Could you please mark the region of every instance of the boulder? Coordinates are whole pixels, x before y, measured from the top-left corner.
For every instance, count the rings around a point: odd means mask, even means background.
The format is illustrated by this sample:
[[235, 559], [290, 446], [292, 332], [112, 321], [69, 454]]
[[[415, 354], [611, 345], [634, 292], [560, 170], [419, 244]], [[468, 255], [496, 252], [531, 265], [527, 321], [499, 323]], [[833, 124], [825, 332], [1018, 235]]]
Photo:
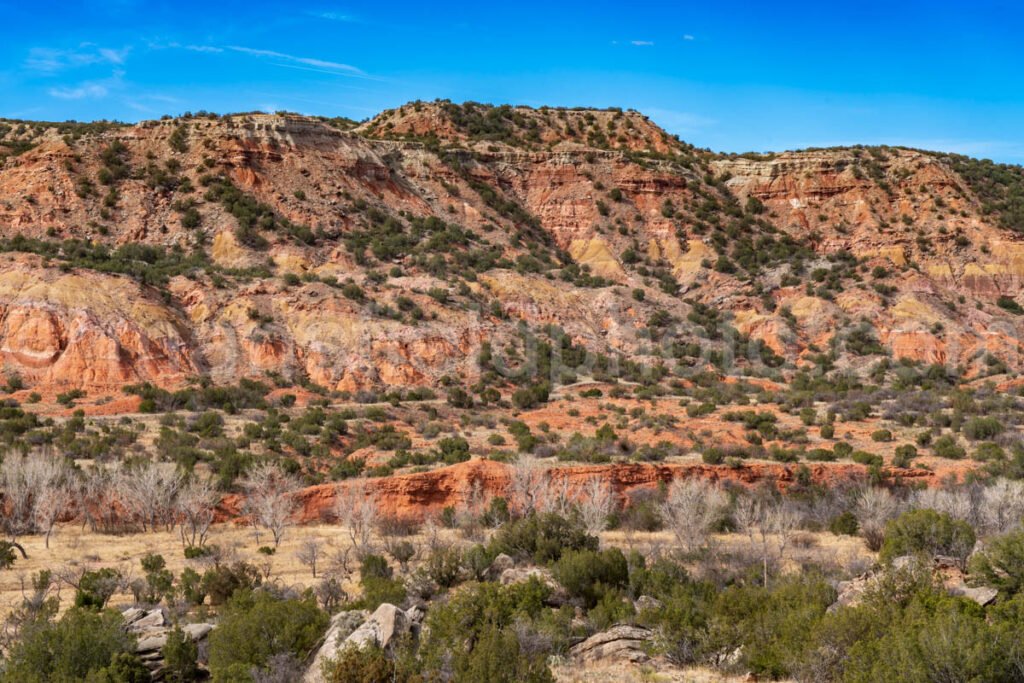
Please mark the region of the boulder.
[[151, 629], [163, 627], [167, 625], [166, 617], [162, 609], [156, 608], [146, 613], [145, 616], [136, 619], [131, 625], [131, 630], [139, 632]]
[[153, 635], [141, 639], [137, 642], [136, 649], [136, 653], [153, 652], [158, 652], [167, 644], [167, 635], [165, 634]]
[[364, 610], [341, 611], [332, 618], [322, 645], [317, 651], [309, 668], [303, 678], [303, 683], [324, 683], [322, 668], [324, 662], [335, 657], [344, 645], [346, 640], [367, 618], [369, 613]]
[[142, 609], [134, 607], [130, 607], [122, 612], [122, 616], [126, 624], [130, 626], [146, 615], [146, 611]]
[[513, 567], [505, 570], [500, 574], [499, 583], [503, 585], [509, 585], [524, 582], [534, 577], [552, 590], [544, 603], [549, 607], [559, 607], [570, 602], [567, 592], [553, 577], [551, 571], [545, 568], [532, 566], [527, 567]]
[[538, 567], [511, 567], [500, 572], [499, 581], [502, 585], [509, 585], [524, 582], [528, 580], [532, 577], [536, 577], [544, 583], [553, 586], [555, 583], [550, 571], [544, 568]]
[[654, 635], [650, 629], [638, 626], [619, 624], [588, 638], [570, 649], [570, 655], [579, 662], [591, 662], [601, 660], [610, 660], [627, 661], [633, 663], [642, 663], [650, 659], [645, 647]]
[[188, 624], [182, 627], [182, 631], [190, 637], [194, 641], [199, 641], [205, 638], [214, 628], [214, 624], [204, 623], [194, 623], [192, 624]]
[[971, 587], [964, 584], [955, 586], [951, 586], [947, 588], [950, 595], [965, 597], [975, 602], [981, 606], [986, 606], [992, 603], [998, 595], [997, 589], [990, 587]]
[[515, 568], [515, 562], [513, 558], [506, 554], [502, 553], [495, 557], [487, 571], [487, 576], [488, 580], [495, 581], [501, 577], [505, 571]]
[[[998, 594], [996, 589], [989, 587], [974, 587], [967, 584], [967, 577], [956, 558], [936, 555], [931, 562], [932, 575], [939, 580], [950, 595], [964, 597], [984, 606], [994, 601]], [[864, 594], [882, 578], [888, 570], [884, 568], [870, 570], [848, 581], [840, 582], [837, 586], [837, 600], [827, 609], [830, 613], [841, 607], [857, 605], [863, 598]], [[892, 560], [892, 569], [898, 571], [912, 570], [916, 566], [927, 568], [927, 560], [921, 565], [921, 560], [911, 556], [902, 556]]]
[[659, 600], [647, 595], [642, 595], [634, 601], [634, 607], [637, 612], [645, 610], [655, 610], [661, 608], [664, 604]]
[[351, 644], [360, 647], [370, 644], [375, 644], [386, 649], [396, 638], [409, 632], [410, 628], [410, 620], [404, 611], [392, 604], [384, 603], [379, 606], [367, 620], [346, 638], [345, 645]]

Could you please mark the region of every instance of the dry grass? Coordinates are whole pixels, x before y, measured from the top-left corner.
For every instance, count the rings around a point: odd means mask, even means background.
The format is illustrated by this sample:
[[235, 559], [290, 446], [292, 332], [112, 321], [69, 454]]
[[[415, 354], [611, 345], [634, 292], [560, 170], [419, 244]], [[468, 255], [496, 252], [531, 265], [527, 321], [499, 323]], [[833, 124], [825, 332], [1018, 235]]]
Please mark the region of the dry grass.
[[[210, 563], [209, 559], [185, 560], [177, 530], [117, 535], [96, 533], [75, 525], [60, 525], [47, 550], [41, 536], [27, 536], [20, 539], [29, 555], [28, 559], [18, 558], [13, 569], [0, 573], [0, 621], [21, 602], [23, 584], [29, 586], [31, 575], [43, 569], [117, 567], [127, 576], [140, 577], [140, 559], [150, 553], [162, 554], [175, 576], [188, 566], [201, 573]], [[344, 589], [351, 595], [358, 595], [358, 562], [353, 558], [350, 565], [356, 576], [344, 576], [330, 572], [330, 555], [352, 546], [348, 534], [342, 526], [324, 524], [299, 526], [290, 528], [273, 556], [258, 553], [258, 546], [271, 544], [269, 534], [262, 533], [258, 544], [251, 527], [234, 524], [219, 524], [212, 528], [209, 543], [220, 547], [227, 557], [252, 563], [272, 580], [284, 585], [302, 588], [312, 586], [329, 573], [342, 581]], [[797, 571], [809, 564], [856, 572], [872, 563], [875, 557], [858, 538], [825, 533], [803, 533], [804, 542], [787, 550], [786, 571]], [[638, 551], [648, 556], [672, 551], [676, 542], [670, 532], [636, 533], [609, 531], [601, 534], [602, 546]], [[714, 546], [725, 556], [741, 556], [750, 550], [747, 538], [739, 534], [725, 534], [714, 537]], [[300, 547], [311, 538], [323, 544], [317, 577], [297, 558]], [[436, 540], [447, 543], [471, 544], [458, 532], [441, 529]], [[422, 532], [410, 539], [421, 548], [418, 559], [422, 560], [429, 539]], [[66, 607], [71, 601], [72, 588], [62, 586], [62, 605]], [[130, 593], [114, 596], [113, 604], [131, 602]], [[381, 539], [376, 538], [377, 552], [383, 552]]]
[[732, 676], [704, 667], [693, 667], [679, 668], [664, 662], [654, 661], [647, 664], [639, 665], [617, 662], [599, 662], [582, 664], [566, 661], [553, 664], [552, 671], [558, 683], [739, 683], [748, 679], [744, 676]]
[[[27, 585], [32, 574], [44, 569], [56, 569], [64, 566], [92, 568], [113, 566], [134, 577], [141, 575], [140, 559], [151, 552], [163, 555], [170, 570], [177, 574], [188, 565], [201, 573], [209, 563], [207, 559], [188, 560], [184, 558], [182, 545], [177, 531], [110, 535], [83, 530], [80, 525], [63, 525], [51, 540], [50, 549], [45, 549], [42, 536], [27, 536], [20, 539], [29, 556], [27, 560], [19, 557], [13, 569], [0, 573], [0, 619], [20, 603], [22, 580]], [[343, 528], [332, 525], [312, 525], [291, 528], [273, 556], [260, 554], [252, 528], [223, 523], [213, 527], [209, 540], [234, 558], [252, 563], [284, 585], [311, 586], [323, 576], [328, 564], [327, 556], [335, 549], [350, 545]], [[318, 578], [314, 579], [309, 568], [299, 562], [296, 555], [302, 543], [309, 539], [317, 539], [324, 544], [324, 556], [318, 569]], [[62, 589], [62, 606], [66, 607], [70, 600], [72, 590], [65, 585]], [[113, 597], [112, 604], [131, 600], [130, 594]], [[260, 537], [260, 544], [272, 544], [269, 535], [263, 532]], [[344, 587], [350, 593], [357, 588], [353, 583]]]

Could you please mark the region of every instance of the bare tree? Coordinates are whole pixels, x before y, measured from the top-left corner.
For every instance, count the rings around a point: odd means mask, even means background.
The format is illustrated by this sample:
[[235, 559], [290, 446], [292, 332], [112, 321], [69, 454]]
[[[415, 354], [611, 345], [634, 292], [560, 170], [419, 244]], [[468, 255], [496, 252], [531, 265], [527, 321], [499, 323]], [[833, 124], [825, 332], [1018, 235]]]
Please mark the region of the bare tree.
[[546, 466], [536, 459], [522, 454], [513, 465], [510, 487], [512, 502], [516, 509], [523, 515], [542, 510], [550, 479], [550, 474]]
[[581, 518], [589, 534], [598, 534], [608, 526], [608, 517], [613, 512], [614, 502], [611, 486], [600, 477], [596, 476], [589, 479], [583, 487], [583, 493], [578, 503], [578, 507]]
[[310, 568], [312, 573], [313, 578], [317, 578], [317, 565], [323, 551], [323, 545], [319, 538], [311, 538], [303, 541], [295, 555], [300, 563]]
[[352, 572], [352, 555], [353, 547], [350, 545], [343, 548], [334, 549], [327, 557], [329, 573], [347, 578]]
[[314, 593], [321, 604], [323, 609], [329, 613], [333, 613], [348, 597], [341, 584], [335, 577], [328, 577], [321, 580], [314, 588]]
[[46, 547], [54, 525], [68, 505], [70, 497], [63, 492], [71, 473], [63, 458], [44, 452], [36, 452], [25, 455], [9, 453], [0, 468], [0, 485], [2, 489], [6, 510], [2, 518], [2, 525], [10, 540], [24, 556], [26, 552], [16, 540], [21, 535], [42, 530], [46, 535]]
[[274, 546], [278, 546], [287, 528], [292, 525], [298, 502], [295, 495], [299, 488], [299, 483], [274, 463], [262, 463], [252, 467], [242, 480], [242, 486], [246, 492], [245, 509], [250, 516], [257, 533], [257, 543], [259, 543], [258, 531], [260, 527], [266, 528], [272, 535]]
[[34, 504], [33, 511], [36, 528], [44, 535], [44, 546], [48, 549], [51, 536], [57, 522], [68, 509], [73, 499], [73, 490], [70, 483], [66, 480], [54, 482], [39, 492]]
[[893, 494], [886, 489], [875, 487], [869, 487], [862, 490], [856, 498], [855, 513], [861, 533], [870, 549], [876, 551], [881, 547], [887, 522], [897, 516], [900, 510], [900, 504]]
[[487, 500], [482, 482], [478, 478], [466, 483], [465, 492], [457, 504], [455, 518], [457, 526], [467, 538], [478, 540], [482, 539], [481, 519], [486, 508]]
[[570, 490], [570, 484], [567, 477], [563, 476], [554, 481], [549, 474], [546, 480], [547, 487], [542, 493], [540, 507], [543, 512], [552, 512], [566, 517], [572, 512], [574, 505]]
[[910, 505], [915, 509], [932, 509], [938, 512], [947, 514], [956, 519], [966, 521], [973, 524], [975, 517], [974, 503], [967, 489], [924, 489], [915, 492]]
[[215, 509], [220, 499], [220, 495], [214, 488], [209, 479], [193, 476], [181, 489], [175, 501], [175, 515], [178, 520], [180, 535], [184, 547], [203, 547], [214, 519]]
[[76, 506], [81, 516], [83, 529], [87, 526], [94, 532], [101, 528], [106, 522], [107, 516], [104, 512], [111, 507], [107, 503], [110, 476], [105, 469], [94, 466], [84, 471], [80, 480], [79, 485], [75, 490]]
[[1001, 534], [1010, 531], [1021, 524], [1024, 514], [1024, 482], [999, 478], [981, 492], [980, 515], [980, 521], [987, 534]]
[[800, 521], [799, 514], [785, 501], [777, 502], [755, 495], [743, 496], [738, 500], [734, 516], [739, 528], [745, 532], [752, 548], [761, 556], [764, 586], [768, 586], [768, 569], [771, 562], [784, 560], [785, 552]]
[[174, 520], [175, 500], [182, 483], [182, 477], [172, 469], [153, 462], [148, 462], [128, 468], [122, 468], [118, 473], [118, 489], [121, 501], [131, 512], [134, 519], [138, 520], [144, 530], [156, 531], [159, 524], [170, 527]]
[[666, 524], [673, 532], [680, 545], [688, 552], [694, 552], [705, 544], [713, 526], [721, 517], [728, 505], [728, 498], [719, 488], [699, 479], [675, 479], [670, 486], [665, 500], [661, 506], [661, 513]]
[[373, 548], [372, 541], [372, 532], [378, 521], [379, 513], [375, 498], [367, 490], [364, 482], [351, 482], [336, 489], [335, 513], [339, 521], [346, 529], [348, 533], [357, 557], [362, 557], [371, 552]]

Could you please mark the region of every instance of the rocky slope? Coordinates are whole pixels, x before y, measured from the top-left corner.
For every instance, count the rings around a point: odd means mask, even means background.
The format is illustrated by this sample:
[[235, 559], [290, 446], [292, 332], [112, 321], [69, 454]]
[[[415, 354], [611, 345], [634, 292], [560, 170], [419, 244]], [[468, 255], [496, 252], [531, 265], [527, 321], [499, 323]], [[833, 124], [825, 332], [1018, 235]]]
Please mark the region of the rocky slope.
[[[636, 112], [506, 108], [415, 102], [349, 130], [318, 119], [260, 114], [163, 120], [125, 127], [66, 130], [7, 124], [2, 136], [11, 154], [0, 170], [0, 311], [0, 347], [6, 372], [43, 393], [81, 387], [91, 395], [114, 393], [123, 383], [145, 381], [171, 387], [202, 374], [221, 384], [273, 373], [336, 391], [476, 382], [482, 341], [497, 350], [521, 343], [521, 322], [534, 329], [553, 322], [588, 353], [658, 364], [666, 340], [717, 349], [741, 343], [736, 368], [784, 378], [823, 348], [836, 347], [840, 365], [863, 369], [883, 355], [961, 366], [975, 376], [1020, 370], [1019, 320], [1014, 309], [1024, 273], [1024, 242], [992, 213], [948, 157], [904, 149], [828, 149], [767, 156], [720, 157], [677, 141]], [[770, 348], [771, 363], [745, 346], [748, 337]]]

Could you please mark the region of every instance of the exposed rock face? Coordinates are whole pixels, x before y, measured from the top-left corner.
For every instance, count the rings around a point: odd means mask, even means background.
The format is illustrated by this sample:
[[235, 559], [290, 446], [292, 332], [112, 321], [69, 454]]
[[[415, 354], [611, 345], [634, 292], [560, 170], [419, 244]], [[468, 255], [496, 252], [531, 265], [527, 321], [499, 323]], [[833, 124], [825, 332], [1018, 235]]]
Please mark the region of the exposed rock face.
[[332, 617], [331, 622], [322, 645], [317, 651], [303, 679], [303, 683], [324, 683], [323, 666], [326, 662], [335, 657], [346, 643], [346, 639], [358, 628], [364, 623], [370, 614], [364, 610], [341, 611]]
[[[508, 496], [512, 474], [509, 466], [487, 459], [475, 459], [462, 463], [429, 471], [367, 480], [365, 490], [389, 516], [421, 519], [440, 513], [444, 508], [464, 504], [475, 488], [491, 496]], [[620, 463], [620, 464], [555, 467], [548, 472], [556, 488], [562, 480], [566, 481], [570, 495], [578, 495], [594, 477], [608, 482], [614, 494], [623, 502], [627, 502], [629, 492], [639, 489], [655, 489], [660, 482], [670, 483], [674, 478], [695, 477], [725, 485], [752, 486], [767, 482], [783, 490], [797, 481], [796, 465], [748, 463], [729, 468], [702, 464], [672, 464]], [[338, 484], [316, 486], [303, 490], [301, 520], [307, 522], [333, 519], [335, 495], [338, 487], [350, 486], [345, 481]], [[812, 482], [830, 486], [862, 480], [866, 472], [866, 466], [851, 464], [817, 464], [808, 464]], [[927, 470], [888, 468], [891, 474], [907, 480], [929, 481], [935, 475]], [[226, 499], [223, 509], [224, 514], [238, 514], [240, 502], [236, 499]]]
[[646, 662], [650, 658], [645, 648], [654, 635], [650, 629], [638, 626], [619, 624], [588, 638], [570, 649], [570, 656], [583, 663], [601, 660], [620, 660], [638, 664]]
[[[200, 240], [210, 267], [253, 273], [213, 277], [193, 269], [144, 286], [127, 275], [17, 253], [0, 256], [0, 359], [34, 389], [112, 392], [125, 383], [148, 381], [170, 388], [197, 374], [225, 383], [273, 372], [338, 390], [435, 385], [445, 375], [471, 382], [480, 374], [474, 359], [483, 339], [498, 346], [512, 338], [519, 319], [533, 326], [555, 323], [591, 353], [643, 356], [649, 342], [642, 332], [653, 313], [662, 308], [685, 325], [691, 305], [660, 291], [650, 274], [663, 269], [687, 298], [720, 309], [737, 329], [793, 363], [806, 360], [811, 344], [823, 347], [851, 320], [868, 319], [883, 346], [897, 358], [971, 366], [987, 353], [1020, 367], [1022, 330], [1017, 318], [992, 305], [998, 296], [1018, 296], [1024, 274], [1024, 240], [994, 224], [968, 186], [941, 156], [908, 150], [831, 149], [757, 157], [715, 157], [678, 142], [637, 112], [457, 107], [444, 103], [416, 103], [385, 113], [354, 131], [297, 116], [253, 115], [147, 122], [67, 141], [51, 130], [38, 134], [38, 145], [0, 167], [0, 239], [90, 240], [112, 249], [129, 244], [187, 252]], [[473, 297], [496, 302], [503, 318], [464, 304], [447, 307], [422, 293], [451, 286], [444, 274], [414, 265], [408, 256], [368, 264], [345, 243], [355, 230], [367, 227], [367, 209], [452, 221], [499, 252], [511, 264], [536, 249], [621, 287], [586, 287], [521, 268], [488, 268], [471, 281]], [[827, 300], [798, 287], [780, 285], [789, 263], [762, 275], [771, 296], [753, 297], [738, 278], [715, 263], [732, 248], [708, 228], [751, 198], [763, 207], [756, 219], [809, 244], [819, 258], [844, 250], [890, 271], [885, 296], [866, 286]], [[236, 236], [238, 220], [201, 189], [213, 178], [222, 178], [293, 226], [308, 226], [312, 239], [265, 231], [266, 252], [253, 248]], [[366, 274], [396, 265], [402, 274], [370, 293], [379, 310], [415, 304], [424, 314], [416, 325], [392, 319], [320, 280], [368, 284]], [[108, 186], [100, 182], [108, 151], [115, 142], [130, 173]], [[288, 273], [307, 278], [298, 285], [281, 284]], [[462, 148], [441, 155], [431, 141]], [[987, 305], [951, 305], [961, 295]], [[185, 227], [186, 205], [201, 227]], [[629, 296], [635, 287], [647, 290], [643, 302]]]
[[[154, 681], [163, 680], [163, 670], [164, 662], [162, 650], [167, 643], [168, 635], [172, 629], [162, 608], [156, 608], [148, 611], [137, 608], [130, 608], [122, 612], [127, 629], [137, 637], [136, 653], [150, 671]], [[196, 642], [203, 641], [216, 626], [208, 623], [192, 623], [180, 626], [185, 635]]]
[[410, 632], [410, 620], [403, 610], [389, 603], [384, 603], [373, 612], [368, 619], [345, 639], [345, 645], [361, 648], [371, 644], [386, 649], [394, 640]]
[[[953, 558], [936, 555], [932, 560], [931, 569], [936, 579], [940, 581], [950, 595], [964, 597], [984, 606], [994, 601], [998, 595], [998, 591], [992, 587], [980, 586], [968, 586], [967, 575]], [[891, 568], [874, 569], [850, 580], [839, 583], [837, 600], [827, 609], [834, 611], [841, 607], [848, 607], [858, 605], [866, 594], [882, 580], [888, 571], [912, 571], [919, 566], [917, 558], [905, 556], [893, 560]]]

